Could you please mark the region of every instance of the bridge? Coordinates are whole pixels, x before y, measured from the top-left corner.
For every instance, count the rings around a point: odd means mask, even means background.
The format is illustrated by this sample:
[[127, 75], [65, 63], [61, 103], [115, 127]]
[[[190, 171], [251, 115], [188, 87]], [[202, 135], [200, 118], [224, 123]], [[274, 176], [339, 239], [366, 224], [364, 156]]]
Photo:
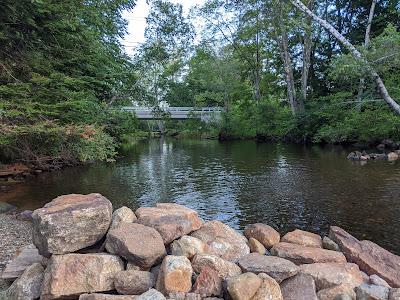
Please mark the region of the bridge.
[[123, 107], [123, 110], [130, 112], [134, 112], [137, 118], [143, 120], [158, 120], [163, 119], [163, 114], [166, 113], [170, 119], [180, 120], [189, 119], [200, 119], [205, 122], [220, 121], [221, 115], [224, 110], [222, 107], [205, 107], [201, 108], [193, 107], [167, 107], [162, 109], [161, 113], [156, 113], [152, 107], [147, 107], [133, 106], [131, 107]]

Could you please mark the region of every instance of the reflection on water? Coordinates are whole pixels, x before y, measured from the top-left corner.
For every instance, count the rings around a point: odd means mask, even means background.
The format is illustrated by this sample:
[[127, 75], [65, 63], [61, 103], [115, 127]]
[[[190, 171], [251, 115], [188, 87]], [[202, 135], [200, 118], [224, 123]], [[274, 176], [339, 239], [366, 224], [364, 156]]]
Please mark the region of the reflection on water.
[[152, 140], [135, 144], [126, 149], [124, 158], [113, 164], [98, 164], [45, 174], [7, 193], [0, 194], [0, 200], [7, 201], [23, 209], [36, 209], [60, 194], [99, 192], [109, 198], [116, 207], [125, 205], [134, 209], [143, 205], [153, 205], [157, 202], [173, 202], [183, 204], [197, 210], [205, 220], [218, 219], [240, 230], [248, 223], [265, 222], [277, 228], [282, 233], [296, 228], [325, 233], [331, 223], [341, 226], [361, 239], [370, 239], [396, 253], [400, 253], [400, 206], [399, 202], [400, 164], [385, 162], [370, 162], [365, 165], [350, 162], [345, 159], [347, 152], [339, 148], [332, 147], [326, 148], [276, 144], [260, 144], [250, 141], [220, 143], [216, 141], [164, 140]]

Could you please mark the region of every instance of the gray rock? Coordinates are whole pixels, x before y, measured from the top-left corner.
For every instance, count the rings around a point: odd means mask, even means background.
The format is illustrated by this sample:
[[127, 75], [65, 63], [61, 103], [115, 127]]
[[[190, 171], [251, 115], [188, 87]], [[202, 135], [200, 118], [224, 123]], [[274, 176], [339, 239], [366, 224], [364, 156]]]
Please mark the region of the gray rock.
[[391, 290], [387, 287], [375, 285], [366, 284], [362, 284], [355, 289], [357, 297], [357, 300], [387, 300], [389, 296], [389, 290]]
[[315, 282], [312, 276], [305, 274], [298, 274], [284, 281], [280, 284], [283, 299], [288, 300], [296, 300], [301, 299], [314, 300], [318, 300], [316, 292], [316, 287]]
[[370, 284], [374, 285], [383, 286], [390, 288], [390, 286], [385, 280], [378, 276], [379, 275], [374, 274], [374, 275], [369, 276], [369, 280]]
[[13, 283], [9, 288], [7, 292], [9, 299], [18, 300], [30, 300], [37, 299], [40, 297], [43, 279], [44, 277], [44, 270], [43, 266], [39, 263], [35, 263], [27, 268], [21, 276], [15, 281]]
[[136, 296], [124, 295], [116, 295], [106, 294], [96, 293], [93, 293], [89, 294], [81, 294], [79, 298], [79, 300], [136, 300]]
[[335, 297], [333, 300], [354, 300], [354, 298], [348, 294], [340, 294], [336, 296]]
[[129, 208], [125, 206], [122, 207], [114, 211], [112, 215], [112, 222], [110, 228], [115, 228], [122, 222], [128, 223], [132, 223], [137, 220], [137, 218], [133, 211]]
[[328, 237], [326, 235], [323, 239], [322, 244], [323, 242], [323, 248], [329, 250], [336, 251], [340, 251], [340, 249], [338, 245]]
[[123, 271], [116, 274], [114, 280], [115, 288], [120, 294], [131, 295], [139, 295], [153, 288], [155, 284], [156, 278], [151, 272], [142, 271], [130, 270], [132, 271]]
[[23, 247], [17, 255], [11, 262], [7, 264], [1, 276], [2, 279], [10, 280], [14, 280], [21, 276], [27, 268], [35, 263], [42, 263], [44, 258], [44, 257], [39, 254], [37, 250], [32, 243], [29, 246]]
[[400, 288], [394, 288], [390, 290], [389, 295], [389, 299], [387, 300], [400, 300]]
[[257, 253], [251, 253], [239, 259], [238, 264], [241, 268], [243, 272], [251, 272], [257, 274], [261, 273], [265, 273], [272, 277], [279, 283], [286, 279], [295, 275], [299, 272], [299, 267], [293, 263], [285, 259], [273, 256], [264, 256]]
[[143, 294], [137, 297], [136, 296], [136, 300], [166, 300], [165, 296], [161, 293], [158, 291], [154, 289], [150, 289], [150, 290]]

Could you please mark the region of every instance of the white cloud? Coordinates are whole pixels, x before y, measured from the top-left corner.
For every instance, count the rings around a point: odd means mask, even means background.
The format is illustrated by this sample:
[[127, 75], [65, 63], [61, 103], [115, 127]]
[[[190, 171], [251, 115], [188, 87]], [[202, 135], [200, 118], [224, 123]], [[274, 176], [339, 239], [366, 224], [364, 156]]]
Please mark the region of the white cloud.
[[[124, 11], [123, 16], [128, 22], [128, 33], [125, 37], [122, 42], [125, 47], [126, 51], [130, 55], [134, 53], [135, 48], [141, 43], [145, 42], [144, 34], [146, 23], [145, 19], [148, 15], [150, 9], [145, 0], [138, 0], [136, 5], [134, 9], [130, 11]], [[173, 3], [179, 3], [183, 5], [184, 13], [187, 14], [192, 6], [204, 4], [205, 0], [169, 0]]]

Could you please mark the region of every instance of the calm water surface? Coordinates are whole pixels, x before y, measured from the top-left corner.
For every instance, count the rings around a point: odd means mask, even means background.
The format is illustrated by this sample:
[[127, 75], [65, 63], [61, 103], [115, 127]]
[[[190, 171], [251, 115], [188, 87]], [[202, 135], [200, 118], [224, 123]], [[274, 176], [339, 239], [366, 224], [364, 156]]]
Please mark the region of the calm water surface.
[[277, 144], [258, 144], [252, 141], [244, 141], [220, 143], [216, 141], [166, 140], [152, 140], [137, 143], [126, 149], [124, 158], [115, 163], [72, 168], [56, 172], [44, 174], [5, 193], [0, 193], [0, 200], [16, 205], [21, 209], [32, 209], [40, 207], [55, 197], [62, 194], [99, 192], [111, 200], [115, 208], [124, 205], [135, 209], [142, 205], [150, 206], [158, 202], [175, 202], [196, 209], [205, 220], [218, 219], [239, 230], [249, 223], [262, 222], [272, 225], [282, 233], [298, 228], [320, 233], [326, 233], [330, 225], [339, 225], [361, 239], [369, 239], [400, 255], [400, 163], [392, 163], [384, 161], [372, 162], [363, 165], [345, 160], [348, 153], [341, 148], [329, 147], [324, 148]]

